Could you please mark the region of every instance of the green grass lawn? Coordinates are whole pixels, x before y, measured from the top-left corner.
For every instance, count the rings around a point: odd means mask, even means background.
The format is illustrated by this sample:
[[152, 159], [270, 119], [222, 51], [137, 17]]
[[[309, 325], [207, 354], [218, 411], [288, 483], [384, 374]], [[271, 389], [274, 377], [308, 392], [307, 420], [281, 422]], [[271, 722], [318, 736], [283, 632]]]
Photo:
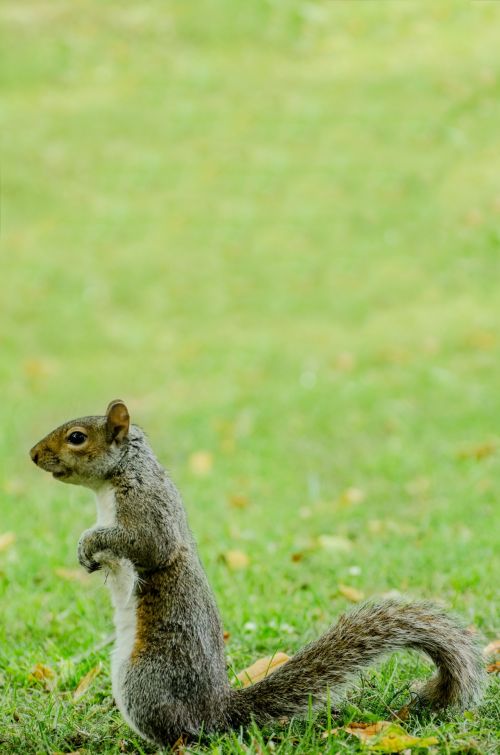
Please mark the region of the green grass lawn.
[[[179, 486], [224, 618], [229, 664], [235, 671], [277, 650], [293, 653], [351, 605], [338, 586], [354, 588], [368, 597], [394, 593], [442, 601], [482, 634], [484, 644], [500, 635], [498, 612], [500, 228], [499, 130], [500, 108], [500, 2], [348, 2], [288, 0], [115, 3], [92, 0], [4, 0], [1, 7], [3, 175], [2, 197], [0, 415], [0, 535], [16, 535], [0, 549], [0, 751], [7, 753], [155, 753], [125, 725], [112, 701], [106, 638], [112, 630], [111, 604], [99, 574], [80, 582], [75, 550], [79, 534], [94, 522], [94, 502], [87, 491], [56, 483], [31, 464], [27, 451], [44, 433], [71, 417], [103, 412], [109, 400], [122, 396]], [[188, 751], [220, 753], [354, 753], [362, 746], [348, 734], [322, 739], [324, 730], [354, 721], [385, 720], [407, 700], [409, 683], [430, 673], [425, 659], [401, 653], [358, 680], [337, 713], [211, 740]], [[434, 753], [496, 753], [499, 721], [498, 681], [493, 676], [480, 710], [438, 718], [428, 715], [404, 723], [409, 733], [439, 737]], [[72, 699], [78, 681], [101, 661], [102, 669], [81, 699]], [[248, 555], [248, 567], [231, 571], [222, 557], [231, 548]], [[47, 684], [29, 676], [38, 662], [57, 674]], [[192, 454], [201, 452], [206, 469], [197, 472]]]

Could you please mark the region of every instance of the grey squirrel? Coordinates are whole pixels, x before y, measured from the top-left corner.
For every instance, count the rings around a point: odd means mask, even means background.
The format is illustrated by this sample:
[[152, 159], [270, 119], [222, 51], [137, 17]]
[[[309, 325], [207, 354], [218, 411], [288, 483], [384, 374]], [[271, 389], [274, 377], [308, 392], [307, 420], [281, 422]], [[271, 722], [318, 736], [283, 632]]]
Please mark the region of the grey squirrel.
[[127, 723], [146, 739], [164, 746], [199, 734], [234, 729], [254, 721], [261, 725], [277, 718], [307, 713], [311, 699], [318, 704], [326, 698], [327, 690], [335, 697], [356, 673], [386, 653], [405, 648], [422, 650], [437, 665], [437, 674], [425, 683], [418, 696], [421, 703], [437, 708], [449, 706], [466, 707], [480, 698], [484, 677], [483, 663], [473, 635], [432, 603], [386, 600], [377, 604], [367, 603], [344, 615], [316, 641], [304, 647], [269, 676], [246, 688], [231, 688], [227, 677], [222, 627], [216, 603], [198, 555], [178, 490], [155, 456], [142, 429], [130, 424], [129, 413], [121, 399], [111, 402], [104, 416], [90, 416], [66, 422], [37, 443], [29, 452], [33, 461], [60, 481], [88, 487], [97, 493], [97, 524], [83, 533], [78, 544], [78, 561], [89, 572], [106, 568], [115, 613], [116, 645], [112, 657], [112, 683], [115, 700]]

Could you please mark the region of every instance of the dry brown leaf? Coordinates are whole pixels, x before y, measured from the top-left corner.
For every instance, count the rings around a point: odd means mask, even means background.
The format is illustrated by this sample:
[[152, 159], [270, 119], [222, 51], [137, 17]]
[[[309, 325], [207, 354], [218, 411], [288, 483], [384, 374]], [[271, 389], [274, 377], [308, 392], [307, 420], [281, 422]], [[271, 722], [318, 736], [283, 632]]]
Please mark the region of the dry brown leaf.
[[191, 472], [197, 476], [204, 476], [210, 473], [213, 467], [213, 455], [210, 451], [201, 450], [191, 454], [189, 458], [189, 465]]
[[57, 683], [56, 674], [52, 668], [42, 663], [36, 663], [31, 670], [28, 677], [29, 681], [34, 681], [42, 684], [46, 689], [50, 691], [54, 689]]
[[486, 656], [492, 656], [500, 654], [500, 640], [494, 640], [487, 645], [483, 650], [483, 654]]
[[278, 652], [273, 656], [269, 656], [258, 660], [250, 666], [238, 673], [237, 678], [242, 684], [245, 687], [255, 683], [259, 681], [275, 671], [290, 659], [290, 656], [282, 652]]
[[303, 560], [304, 555], [303, 552], [296, 552], [291, 555], [291, 558], [292, 562], [297, 563], [298, 563]]
[[338, 591], [346, 598], [350, 601], [354, 603], [362, 601], [365, 597], [363, 592], [353, 587], [347, 586], [339, 583], [338, 587]]
[[353, 722], [349, 725], [341, 728], [334, 729], [323, 733], [323, 739], [331, 735], [335, 735], [342, 731], [344, 731], [355, 736], [373, 751], [385, 753], [393, 753], [402, 752], [409, 748], [417, 747], [422, 748], [427, 748], [438, 743], [437, 737], [426, 737], [422, 738], [409, 735], [398, 723], [385, 721], [381, 721], [374, 723], [359, 723]]
[[250, 502], [248, 498], [244, 495], [240, 494], [234, 494], [229, 496], [229, 505], [234, 508], [241, 509], [247, 508]]
[[186, 745], [186, 740], [182, 734], [173, 744], [171, 750], [174, 755], [183, 755], [187, 752]]
[[73, 701], [75, 702], [79, 700], [88, 690], [97, 676], [100, 672], [102, 668], [102, 664], [100, 663], [86, 673], [80, 680], [73, 694]]
[[395, 717], [401, 721], [408, 721], [410, 717], [410, 709], [409, 705], [405, 705], [397, 711], [394, 715]]
[[16, 539], [16, 535], [11, 532], [7, 532], [0, 535], [0, 552], [6, 550], [14, 543]]
[[90, 584], [90, 576], [85, 572], [81, 569], [73, 569], [61, 567], [54, 569], [54, 573], [58, 576], [65, 580], [70, 581], [77, 582], [81, 584]]
[[229, 631], [224, 631], [223, 634], [223, 638], [224, 642], [226, 642], [230, 639], [231, 635]]
[[247, 568], [250, 562], [250, 560], [247, 554], [241, 551], [237, 550], [228, 550], [223, 554], [223, 558], [228, 567], [233, 570], [241, 570]]
[[318, 542], [321, 547], [326, 550], [341, 552], [349, 552], [352, 548], [352, 542], [348, 539], [341, 536], [329, 535], [325, 535], [327, 534], [318, 536]]
[[500, 661], [496, 661], [496, 662], [489, 664], [486, 669], [488, 674], [489, 673], [500, 673]]

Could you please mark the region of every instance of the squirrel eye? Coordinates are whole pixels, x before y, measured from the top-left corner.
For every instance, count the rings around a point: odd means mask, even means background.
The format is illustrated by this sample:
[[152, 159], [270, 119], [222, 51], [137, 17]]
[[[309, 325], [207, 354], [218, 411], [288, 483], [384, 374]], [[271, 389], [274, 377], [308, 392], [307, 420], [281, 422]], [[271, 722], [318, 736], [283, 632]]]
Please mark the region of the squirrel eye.
[[75, 445], [82, 445], [86, 441], [87, 437], [83, 432], [78, 431], [74, 431], [68, 436], [67, 440], [70, 444]]

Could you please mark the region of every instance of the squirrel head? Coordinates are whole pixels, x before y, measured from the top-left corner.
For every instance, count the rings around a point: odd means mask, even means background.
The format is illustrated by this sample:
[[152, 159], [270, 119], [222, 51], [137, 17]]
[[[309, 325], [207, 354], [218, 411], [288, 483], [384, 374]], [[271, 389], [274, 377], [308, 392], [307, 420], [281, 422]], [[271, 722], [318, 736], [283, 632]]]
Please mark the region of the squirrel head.
[[65, 423], [52, 431], [36, 444], [30, 451], [31, 458], [35, 464], [52, 474], [54, 478], [67, 483], [82, 485], [92, 488], [97, 488], [103, 484], [121, 457], [124, 446], [127, 442], [130, 424], [129, 412], [124, 402], [120, 400], [114, 400], [109, 405], [104, 416], [93, 416], [76, 419]]

